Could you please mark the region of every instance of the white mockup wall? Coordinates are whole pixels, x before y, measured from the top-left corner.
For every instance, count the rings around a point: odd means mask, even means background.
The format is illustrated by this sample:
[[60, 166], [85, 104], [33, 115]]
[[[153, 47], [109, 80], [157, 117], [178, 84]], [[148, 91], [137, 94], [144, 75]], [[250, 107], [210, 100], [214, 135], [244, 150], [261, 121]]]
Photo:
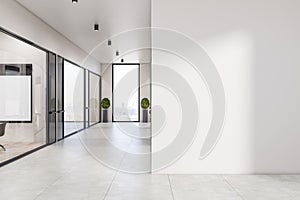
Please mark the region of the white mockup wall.
[[[242, 1], [234, 0], [212, 0], [208, 1], [200, 0], [189, 0], [185, 1], [177, 0], [152, 0], [152, 26], [177, 31], [189, 37], [204, 49], [215, 65], [223, 83], [226, 100], [226, 116], [221, 136], [216, 145], [207, 157], [200, 159], [200, 152], [209, 128], [209, 121], [213, 113], [209, 107], [212, 103], [207, 101], [207, 93], [201, 83], [192, 85], [192, 90], [196, 91], [203, 92], [203, 101], [198, 101], [200, 110], [200, 122], [194, 142], [181, 158], [169, 166], [153, 173], [198, 173], [209, 174], [213, 173], [224, 174], [279, 173], [300, 173], [300, 125], [299, 121], [300, 105], [300, 61], [299, 56], [300, 46], [299, 1], [289, 0], [285, 1], [277, 0], [246, 0]], [[174, 131], [160, 131], [160, 135], [152, 137], [152, 152], [157, 151], [170, 143], [176, 132], [176, 126]], [[165, 56], [160, 52], [153, 52], [153, 63], [160, 62], [172, 63], [172, 57]], [[152, 90], [154, 104], [161, 104], [163, 109], [166, 101], [160, 95], [160, 90], [154, 86]], [[174, 116], [173, 126], [180, 124], [181, 110], [175, 108], [165, 111], [167, 115]], [[160, 123], [161, 112], [153, 110], [153, 128]], [[160, 69], [158, 68], [152, 71], [153, 80], [159, 81]], [[153, 166], [165, 157], [154, 157], [153, 156]], [[170, 89], [177, 89], [182, 86], [179, 84]], [[174, 59], [174, 68], [179, 68], [176, 64], [176, 59]], [[174, 78], [171, 76], [165, 76], [166, 80]], [[196, 80], [187, 80], [192, 83]], [[186, 78], [186, 74], [181, 75]], [[194, 78], [191, 74], [190, 79]]]
[[[11, 0], [0, 0], [0, 26], [7, 30], [12, 32], [33, 42], [38, 45], [66, 58], [100, 75], [100, 64], [94, 59], [90, 57], [81, 49], [75, 45], [48, 25], [38, 18], [15, 1]], [[52, 12], [55, 14], [55, 11]]]

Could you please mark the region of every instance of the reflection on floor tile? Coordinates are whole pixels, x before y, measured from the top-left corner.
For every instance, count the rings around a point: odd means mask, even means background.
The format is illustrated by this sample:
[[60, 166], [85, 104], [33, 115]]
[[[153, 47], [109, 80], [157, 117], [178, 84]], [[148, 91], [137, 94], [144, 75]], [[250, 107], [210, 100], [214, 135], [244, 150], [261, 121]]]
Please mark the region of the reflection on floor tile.
[[223, 177], [238, 191], [238, 193], [242, 195], [244, 199], [255, 199], [259, 200], [270, 199], [274, 200], [285, 199], [293, 199], [292, 196], [291, 191], [289, 191], [289, 187], [285, 186], [285, 181], [278, 176], [260, 175], [227, 175]]
[[191, 200], [195, 199], [196, 200], [200, 199], [215, 200], [238, 200], [242, 199], [226, 181], [221, 176], [217, 175], [171, 175], [170, 180], [174, 194], [174, 199], [183, 199], [181, 200], [187, 199]]
[[150, 127], [143, 125], [141, 127], [140, 123], [127, 123], [123, 122], [121, 123], [115, 123], [101, 124], [94, 126], [90, 129], [79, 134], [80, 139], [87, 150], [90, 154], [102, 163], [114, 169], [117, 169], [124, 172], [137, 173], [143, 173], [150, 172], [151, 165], [150, 158], [151, 160], [150, 150], [151, 152], [150, 143]]
[[84, 122], [64, 122], [64, 132], [65, 136], [69, 135], [75, 132], [84, 128]]
[[169, 200], [173, 199], [168, 180], [168, 177], [165, 175], [141, 175], [123, 174], [119, 173], [116, 177], [107, 196], [107, 199], [112, 200], [130, 199], [131, 200], [161, 200], [161, 199], [165, 200]]
[[[296, 200], [300, 199], [300, 175], [169, 175], [133, 174], [123, 173], [105, 166], [99, 158], [105, 158], [115, 163], [118, 169], [140, 171], [147, 168], [150, 161], [147, 157], [135, 157], [133, 153], [140, 155], [150, 146], [149, 142], [143, 139], [134, 139], [130, 136], [119, 133], [113, 124], [108, 125], [96, 125], [87, 130], [72, 136], [56, 144], [50, 146], [10, 164], [0, 168], [1, 185], [0, 190], [0, 198], [12, 200], [61, 200], [97, 200], [101, 199], [116, 200], [141, 200], [167, 200], [171, 199], [180, 200], [216, 200], [241, 200], [274, 200]], [[117, 148], [111, 148], [111, 143], [115, 144]], [[101, 157], [93, 155], [98, 153]]]

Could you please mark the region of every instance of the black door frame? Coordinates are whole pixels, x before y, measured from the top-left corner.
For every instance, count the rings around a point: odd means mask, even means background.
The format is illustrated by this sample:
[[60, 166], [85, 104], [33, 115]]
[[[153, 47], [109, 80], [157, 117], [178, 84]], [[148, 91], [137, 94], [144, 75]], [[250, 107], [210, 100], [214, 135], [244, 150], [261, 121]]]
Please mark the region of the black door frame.
[[[85, 84], [88, 84], [88, 88], [87, 86], [88, 91], [85, 92], [86, 96], [87, 94], [88, 100], [87, 104], [84, 104], [88, 106], [88, 108], [85, 108], [85, 110], [88, 109], [87, 119], [88, 118], [85, 122], [89, 125], [86, 127], [90, 127], [95, 125], [101, 122], [101, 107], [100, 103], [102, 98], [102, 79], [101, 75], [95, 73], [91, 71], [86, 69], [88, 80], [86, 81], [85, 79]], [[99, 77], [99, 98], [98, 96], [99, 100], [99, 121], [92, 124], [90, 122], [90, 117], [89, 119], [90, 113], [90, 101], [89, 103], [90, 97], [90, 74], [91, 74], [95, 75]]]
[[[61, 91], [62, 92], [61, 97], [62, 97], [61, 102], [61, 108], [57, 108], [57, 106], [55, 107], [59, 110], [57, 110], [57, 114], [61, 114], [61, 122], [59, 123], [62, 123], [61, 126], [62, 129], [61, 138], [57, 138], [57, 141], [64, 139], [64, 114], [65, 110], [64, 105], [64, 58], [61, 56], [57, 55], [56, 62], [56, 69], [62, 68], [61, 71], [62, 75], [61, 73]], [[58, 72], [58, 71], [56, 71], [56, 82], [57, 84]], [[59, 65], [59, 60], [61, 61], [61, 65]], [[56, 91], [56, 95], [58, 95], [58, 91]], [[58, 133], [55, 135], [59, 137]], [[59, 86], [56, 86], [56, 90], [58, 87]]]
[[[67, 135], [63, 134], [63, 139], [71, 136], [86, 129], [95, 125], [101, 122], [101, 110], [99, 110], [100, 115], [99, 117], [99, 121], [93, 124], [89, 124], [89, 112], [88, 110], [88, 115], [86, 115], [86, 109], [90, 110], [89, 109], [89, 108], [86, 108], [87, 103], [86, 100], [86, 96], [90, 97], [89, 96], [89, 86], [88, 84], [88, 92], [87, 89], [86, 90], [87, 86], [88, 83], [89, 85], [89, 81], [87, 83], [87, 74], [88, 76], [88, 81], [89, 79], [89, 74], [92, 73], [100, 77], [99, 93], [100, 97], [99, 98], [101, 102], [101, 91], [102, 79], [101, 75], [98, 74], [87, 69], [72, 61], [63, 57], [59, 56], [62, 58], [63, 58], [63, 62], [64, 64], [64, 61], [68, 62], [84, 70], [84, 93], [83, 97], [84, 99], [83, 112], [84, 120], [84, 124], [83, 128], [75, 131]], [[64, 69], [64, 65], [63, 63], [63, 67]], [[63, 82], [64, 84], [64, 79]], [[87, 106], [89, 107], [89, 105]], [[101, 107], [100, 105], [99, 107]], [[88, 122], [88, 126], [87, 124]]]
[[[64, 58], [54, 53], [48, 51], [47, 58], [48, 63], [47, 68], [47, 86], [46, 84], [47, 92], [47, 126], [48, 124], [47, 131], [47, 144], [52, 144], [63, 139], [64, 137], [64, 62]], [[51, 86], [50, 71], [50, 54], [55, 57], [54, 62], [55, 62], [54, 67], [54, 86]], [[51, 140], [50, 135], [50, 121], [49, 119], [51, 115], [55, 115], [55, 121], [54, 128], [55, 132], [54, 135], [54, 140]], [[50, 87], [54, 87], [54, 101], [55, 99], [54, 106], [55, 110], [50, 110], [52, 100], [50, 96], [51, 90], [50, 92]], [[61, 70], [61, 84], [59, 81], [59, 71], [57, 70]], [[59, 106], [58, 101], [60, 100], [61, 107], [59, 109], [58, 106]], [[59, 63], [59, 60], [62, 62], [60, 67]], [[60, 90], [57, 88], [61, 86]], [[58, 92], [62, 92], [59, 95]], [[61, 97], [61, 99], [57, 98]], [[58, 129], [61, 128], [61, 130]]]
[[[86, 69], [83, 67], [74, 62], [69, 60], [62, 57], [63, 59], [63, 64], [64, 62], [65, 61], [76, 66], [76, 67], [80, 67], [79, 68], [84, 70], [84, 81], [83, 79], [84, 84], [83, 89], [84, 87], [83, 92], [84, 96], [83, 94], [84, 101], [82, 102], [84, 102], [83, 109], [83, 115], [84, 119], [83, 124], [83, 128], [72, 132], [67, 135], [64, 132], [63, 137], [63, 139], [71, 136], [86, 129], [87, 128], [89, 127], [86, 127], [86, 120], [87, 122], [85, 114], [86, 97], [86, 78], [85, 76], [87, 69]], [[64, 67], [64, 64], [63, 65]]]
[[[140, 122], [140, 63], [113, 63], [112, 66], [112, 122]], [[137, 65], [138, 67], [138, 121], [116, 121], [114, 118], [114, 66], [117, 65]]]
[[[55, 109], [54, 110], [50, 110], [51, 104], [51, 100], [49, 99], [51, 95], [49, 94], [51, 93], [50, 86], [51, 85], [50, 82], [51, 81], [50, 76], [50, 63], [52, 63], [54, 60], [54, 74], [56, 80], [56, 77], [56, 68], [57, 58], [56, 54], [52, 53], [53, 52], [48, 52], [47, 55], [47, 64], [46, 69], [47, 67], [46, 74], [46, 86], [47, 90], [46, 95], [46, 131], [47, 129], [46, 138], [47, 138], [46, 143], [48, 144], [52, 144], [56, 142], [57, 140], [56, 127], [56, 123], [54, 124], [54, 128], [55, 132], [53, 136], [53, 139], [50, 135], [50, 115], [55, 114], [56, 110], [56, 93], [57, 95], [56, 86], [56, 81], [55, 79], [54, 84], [54, 92], [55, 100], [54, 105]], [[53, 56], [53, 61], [50, 61], [50, 56]], [[55, 122], [56, 120], [56, 115], [54, 120]]]

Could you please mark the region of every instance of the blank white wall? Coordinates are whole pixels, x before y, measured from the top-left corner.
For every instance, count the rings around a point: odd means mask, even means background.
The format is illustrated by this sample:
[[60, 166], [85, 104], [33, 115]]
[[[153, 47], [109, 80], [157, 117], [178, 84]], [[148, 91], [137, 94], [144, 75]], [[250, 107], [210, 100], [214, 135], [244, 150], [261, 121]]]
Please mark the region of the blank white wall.
[[[300, 26], [299, 22], [300, 14], [300, 2], [295, 0], [260, 0], [226, 0], [222, 1], [216, 0], [189, 0], [185, 1], [175, 0], [152, 0], [152, 26], [171, 29], [187, 35], [204, 48], [216, 66], [224, 85], [226, 98], [226, 119], [221, 138], [210, 155], [203, 160], [198, 160], [205, 133], [199, 131], [192, 145], [183, 157], [170, 166], [155, 173], [231, 173], [235, 174], [246, 173], [300, 173], [300, 125], [299, 121], [300, 105], [300, 61], [299, 57], [300, 47]], [[154, 151], [169, 143], [172, 136], [153, 139], [152, 147]], [[174, 109], [171, 114], [180, 116], [180, 112]], [[158, 92], [154, 88], [152, 92], [154, 97]], [[158, 103], [164, 101], [158, 98], [154, 100]], [[160, 71], [153, 71], [154, 78]], [[157, 123], [160, 121], [155, 119], [153, 123]], [[194, 85], [194, 90], [199, 86]], [[164, 77], [168, 79], [173, 77]]]
[[[98, 74], [100, 74], [100, 64], [94, 59], [88, 56], [85, 52], [49, 26], [15, 1], [13, 0], [0, 0], [0, 26], [29, 40], [72, 61], [85, 67]], [[53, 14], [55, 14], [55, 10], [53, 10]]]

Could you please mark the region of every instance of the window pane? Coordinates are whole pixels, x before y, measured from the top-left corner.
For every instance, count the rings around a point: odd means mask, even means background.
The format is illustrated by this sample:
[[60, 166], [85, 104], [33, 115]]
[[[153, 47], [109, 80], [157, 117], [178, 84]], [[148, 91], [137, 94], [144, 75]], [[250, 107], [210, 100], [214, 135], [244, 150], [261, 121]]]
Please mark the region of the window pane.
[[90, 125], [92, 125], [100, 121], [100, 81], [100, 76], [98, 76], [92, 73], [89, 73], [89, 105], [90, 109], [89, 116]]
[[113, 113], [114, 121], [139, 121], [139, 65], [113, 65]]
[[7, 149], [4, 152], [0, 147], [0, 163], [17, 156], [31, 150], [46, 144], [46, 76], [47, 56], [46, 52], [40, 50], [32, 46], [3, 33], [0, 33], [0, 42], [1, 46], [0, 53], [0, 123], [0, 143]]
[[64, 120], [65, 121], [64, 126], [64, 132], [65, 136], [66, 136], [74, 132], [84, 128], [84, 69], [81, 68], [71, 63], [64, 61], [64, 107], [65, 111]]

